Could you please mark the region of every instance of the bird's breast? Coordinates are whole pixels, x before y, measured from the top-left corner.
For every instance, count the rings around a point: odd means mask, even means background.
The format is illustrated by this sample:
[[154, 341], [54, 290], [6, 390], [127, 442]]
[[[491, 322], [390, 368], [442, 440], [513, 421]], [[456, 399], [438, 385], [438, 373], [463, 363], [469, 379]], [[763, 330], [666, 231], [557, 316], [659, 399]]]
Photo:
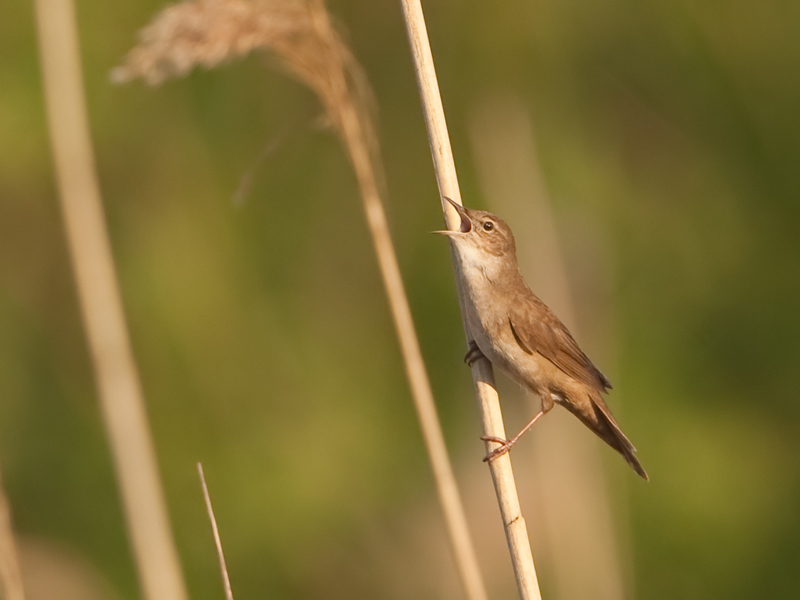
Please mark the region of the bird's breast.
[[465, 315], [470, 332], [480, 350], [495, 366], [500, 368], [523, 386], [535, 392], [539, 392], [542, 369], [541, 356], [537, 353], [530, 354], [519, 345], [510, 324], [510, 303], [514, 301], [513, 296], [503, 292], [502, 286], [492, 282], [484, 277], [472, 277], [465, 287]]

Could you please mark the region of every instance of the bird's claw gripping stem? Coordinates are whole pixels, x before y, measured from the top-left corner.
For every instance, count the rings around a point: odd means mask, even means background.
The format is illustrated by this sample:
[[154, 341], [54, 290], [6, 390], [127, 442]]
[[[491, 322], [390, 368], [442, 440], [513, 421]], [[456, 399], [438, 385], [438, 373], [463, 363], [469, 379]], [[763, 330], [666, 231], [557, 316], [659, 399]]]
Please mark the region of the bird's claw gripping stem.
[[488, 442], [493, 442], [501, 444], [501, 445], [490, 452], [483, 458], [483, 462], [491, 462], [510, 451], [514, 444], [516, 443], [517, 439], [506, 440], [502, 438], [490, 436], [482, 436], [481, 440]]
[[474, 340], [471, 340], [469, 344], [469, 348], [467, 353], [464, 358], [464, 362], [470, 367], [472, 366], [474, 362], [482, 358], [486, 358]]
[[535, 415], [523, 429], [512, 438], [508, 440], [493, 436], [481, 436], [482, 441], [499, 443], [501, 445], [490, 452], [483, 460], [485, 462], [491, 462], [509, 451], [526, 432], [530, 430], [535, 423], [550, 409], [545, 407]]

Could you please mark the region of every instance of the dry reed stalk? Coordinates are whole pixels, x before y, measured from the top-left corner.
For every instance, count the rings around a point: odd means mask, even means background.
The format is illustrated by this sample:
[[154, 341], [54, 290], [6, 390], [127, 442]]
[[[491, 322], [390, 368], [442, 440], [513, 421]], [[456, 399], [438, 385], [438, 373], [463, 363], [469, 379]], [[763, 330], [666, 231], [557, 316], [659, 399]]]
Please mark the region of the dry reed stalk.
[[[461, 203], [460, 192], [441, 99], [420, 0], [402, 0], [403, 7], [429, 138], [430, 145], [440, 194]], [[525, 522], [522, 516], [509, 453], [489, 463], [495, 487], [520, 597], [525, 600], [541, 598], [539, 587]], [[488, 361], [476, 361], [471, 368], [485, 436], [506, 438], [498, 395], [494, 385], [493, 370]], [[455, 230], [459, 227], [460, 220], [455, 209], [442, 200], [442, 206], [448, 229]], [[463, 284], [460, 267], [453, 253], [456, 277], [460, 300], [463, 304]], [[468, 339], [472, 339], [465, 320], [464, 325]], [[491, 442], [487, 442], [487, 452], [491, 449]]]
[[[626, 597], [626, 581], [612, 516], [611, 501], [606, 474], [594, 439], [567, 419], [555, 418], [515, 452], [530, 452], [539, 484], [532, 526], [541, 528], [543, 547], [538, 559], [551, 569], [558, 597], [564, 600], [577, 600], [590, 597], [597, 600], [620, 600]], [[525, 278], [537, 284], [533, 287], [565, 321], [573, 333], [579, 334], [575, 316], [575, 303], [559, 241], [558, 230], [538, 158], [531, 119], [520, 99], [512, 96], [492, 96], [483, 100], [470, 114], [469, 131], [479, 178], [490, 205], [511, 222], [524, 224], [529, 234], [517, 239], [518, 256], [530, 258], [535, 277]], [[575, 577], [575, 563], [582, 564], [581, 577]]]
[[25, 596], [19, 560], [13, 530], [10, 506], [0, 476], [0, 581], [5, 594], [1, 596], [7, 600], [25, 600]]
[[204, 499], [208, 515], [211, 525], [223, 583], [226, 600], [234, 600], [229, 577], [218, 528], [206, 481], [202, 464], [198, 462], [197, 467]]
[[378, 182], [382, 179], [377, 140], [370, 117], [371, 97], [365, 77], [353, 56], [331, 24], [323, 1], [227, 0], [194, 0], [167, 7], [141, 32], [141, 43], [129, 53], [123, 65], [114, 70], [112, 77], [120, 83], [139, 77], [154, 85], [170, 77], [183, 75], [196, 65], [211, 68], [256, 49], [271, 50], [282, 60], [288, 72], [298, 78], [316, 93], [343, 141], [356, 175], [370, 232], [400, 345], [405, 367], [460, 578], [469, 599], [482, 600], [487, 598], [449, 458], [382, 204]]
[[95, 169], [84, 96], [75, 11], [72, 0], [35, 0], [36, 15], [49, 128], [67, 240], [106, 429], [108, 434], [127, 524], [144, 596], [150, 600], [185, 600], [187, 596], [170, 527], [142, 393], [125, 322]]

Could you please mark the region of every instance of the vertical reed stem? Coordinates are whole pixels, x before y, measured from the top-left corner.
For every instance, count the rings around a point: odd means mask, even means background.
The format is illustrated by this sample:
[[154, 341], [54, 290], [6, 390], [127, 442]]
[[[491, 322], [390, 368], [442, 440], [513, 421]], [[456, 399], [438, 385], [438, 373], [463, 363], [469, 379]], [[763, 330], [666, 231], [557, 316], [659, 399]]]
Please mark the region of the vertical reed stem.
[[[460, 192], [441, 99], [420, 0], [402, 0], [402, 4], [424, 112], [432, 155], [440, 194], [461, 203]], [[521, 512], [509, 454], [508, 453], [489, 463], [495, 487], [520, 597], [524, 600], [540, 600], [541, 596], [524, 518]], [[506, 438], [498, 395], [494, 386], [493, 371], [487, 361], [476, 361], [471, 368], [485, 436]], [[457, 229], [459, 221], [456, 211], [442, 200], [442, 206], [448, 228]], [[463, 298], [463, 284], [459, 264], [454, 260], [459, 297]], [[464, 325], [469, 340], [471, 336], [465, 320]]]
[[149, 430], [143, 397], [127, 331], [96, 175], [83, 88], [75, 10], [72, 0], [35, 0], [47, 113], [68, 248], [74, 273], [106, 429], [109, 438], [128, 528], [143, 594], [149, 600], [185, 600], [187, 596], [170, 527], [154, 449]]

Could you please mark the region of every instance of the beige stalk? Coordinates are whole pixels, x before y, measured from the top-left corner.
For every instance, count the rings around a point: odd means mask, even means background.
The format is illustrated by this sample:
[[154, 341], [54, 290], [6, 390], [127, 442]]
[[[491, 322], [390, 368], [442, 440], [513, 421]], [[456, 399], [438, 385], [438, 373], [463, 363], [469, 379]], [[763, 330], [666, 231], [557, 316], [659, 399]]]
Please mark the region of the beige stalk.
[[16, 544], [13, 529], [10, 506], [0, 477], [0, 585], [4, 593], [0, 595], [7, 600], [25, 600], [25, 594]]
[[153, 444], [149, 429], [143, 396], [126, 326], [95, 169], [83, 88], [75, 10], [72, 0], [36, 0], [35, 5], [49, 129], [68, 247], [106, 428], [143, 596], [149, 600], [185, 600], [187, 595], [170, 527]]
[[[402, 0], [403, 9], [416, 72], [436, 175], [440, 193], [461, 204], [460, 192], [440, 94], [420, 0]], [[523, 600], [540, 599], [541, 595], [525, 523], [521, 510], [509, 454], [508, 453], [489, 463], [520, 596]], [[473, 380], [481, 414], [484, 434], [491, 437], [506, 438], [498, 395], [494, 385], [493, 372], [489, 361], [475, 361], [472, 367]], [[458, 228], [460, 220], [455, 210], [442, 200], [442, 206], [448, 228], [454, 230]], [[455, 265], [459, 297], [463, 295], [461, 278], [456, 262]], [[471, 339], [468, 329], [467, 338]], [[487, 443], [487, 452], [491, 449]]]
[[201, 463], [197, 463], [197, 468], [207, 512], [211, 526], [221, 574], [225, 596], [225, 600], [234, 600], [229, 575], [227, 568], [218, 527], [208, 489], [203, 468]]

